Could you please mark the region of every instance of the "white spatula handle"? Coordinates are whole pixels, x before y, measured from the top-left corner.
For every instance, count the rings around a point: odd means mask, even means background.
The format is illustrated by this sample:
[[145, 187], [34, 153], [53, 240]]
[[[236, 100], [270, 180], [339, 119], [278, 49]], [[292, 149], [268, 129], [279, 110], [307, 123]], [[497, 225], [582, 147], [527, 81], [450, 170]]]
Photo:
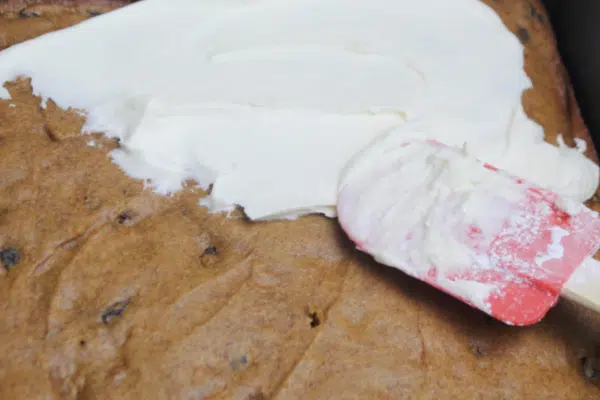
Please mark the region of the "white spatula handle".
[[564, 286], [561, 292], [561, 296], [565, 297], [593, 310], [600, 313], [600, 262], [592, 258], [590, 258], [577, 268]]

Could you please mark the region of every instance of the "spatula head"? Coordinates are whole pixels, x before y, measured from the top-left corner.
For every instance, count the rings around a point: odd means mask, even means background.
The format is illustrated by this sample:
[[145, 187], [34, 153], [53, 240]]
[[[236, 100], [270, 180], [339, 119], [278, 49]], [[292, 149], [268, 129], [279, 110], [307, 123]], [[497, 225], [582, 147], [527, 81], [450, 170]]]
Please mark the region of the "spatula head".
[[399, 138], [387, 137], [379, 140], [356, 157], [349, 165], [341, 179], [338, 202], [338, 216], [340, 224], [359, 249], [370, 254], [381, 263], [404, 271], [511, 325], [528, 325], [539, 321], [557, 301], [562, 287], [577, 267], [597, 250], [600, 244], [600, 219], [597, 213], [582, 205], [508, 174], [465, 154], [463, 150], [448, 147], [433, 141], [398, 142]]

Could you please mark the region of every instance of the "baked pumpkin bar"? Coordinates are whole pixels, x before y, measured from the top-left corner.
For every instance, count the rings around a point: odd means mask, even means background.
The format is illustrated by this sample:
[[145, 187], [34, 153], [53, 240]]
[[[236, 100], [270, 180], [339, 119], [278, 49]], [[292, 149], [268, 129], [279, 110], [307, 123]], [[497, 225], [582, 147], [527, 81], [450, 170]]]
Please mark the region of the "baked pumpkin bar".
[[[508, 327], [398, 271], [378, 265], [365, 256], [357, 253], [333, 220], [311, 215], [294, 221], [250, 222], [238, 210], [229, 215], [211, 214], [197, 204], [205, 193], [192, 185], [168, 197], [144, 189], [143, 182], [129, 178], [106, 154], [120, 144], [99, 134], [80, 135], [85, 118], [73, 110], [61, 110], [51, 99], [43, 106], [25, 78], [6, 84], [12, 100], [0, 100], [0, 255], [3, 266], [0, 275], [0, 399], [63, 398], [283, 398], [387, 398], [594, 399], [600, 396], [597, 340], [600, 318], [564, 300], [539, 324], [525, 328]], [[583, 122], [556, 49], [548, 18], [538, 1], [486, 1], [525, 46], [525, 68], [534, 85], [521, 97], [527, 114], [544, 127], [547, 141], [556, 144], [559, 134], [570, 147], [578, 137], [587, 143], [586, 156], [597, 162], [589, 134]], [[51, 31], [64, 28], [124, 4], [118, 1], [10, 1], [0, 2], [0, 49]]]

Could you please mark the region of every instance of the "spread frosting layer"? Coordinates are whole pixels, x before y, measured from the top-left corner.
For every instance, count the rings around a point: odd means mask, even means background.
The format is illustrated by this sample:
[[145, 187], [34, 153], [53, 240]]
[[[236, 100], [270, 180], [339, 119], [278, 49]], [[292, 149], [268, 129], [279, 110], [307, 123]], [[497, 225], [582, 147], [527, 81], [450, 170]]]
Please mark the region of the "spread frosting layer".
[[[226, 210], [240, 204], [251, 219], [288, 218], [312, 212], [334, 216], [339, 174], [350, 157], [379, 135], [398, 129], [403, 135], [433, 138], [450, 145], [466, 146], [471, 155], [581, 202], [592, 195], [598, 182], [598, 168], [575, 149], [559, 148], [543, 142], [543, 129], [525, 116], [521, 103], [521, 92], [532, 85], [523, 70], [523, 48], [492, 10], [477, 0], [289, 0], [147, 0], [10, 48], [0, 53], [0, 81], [8, 81], [22, 75], [31, 77], [35, 93], [54, 100], [60, 107], [84, 109], [88, 117], [85, 129], [121, 138], [122, 148], [113, 153], [114, 160], [131, 176], [147, 179], [157, 191], [165, 193], [180, 189], [185, 179], [193, 179], [206, 188], [213, 184], [210, 198], [203, 202], [214, 210]], [[423, 130], [406, 132], [402, 127], [406, 120], [419, 120]], [[0, 97], [10, 97], [7, 91], [0, 87]]]

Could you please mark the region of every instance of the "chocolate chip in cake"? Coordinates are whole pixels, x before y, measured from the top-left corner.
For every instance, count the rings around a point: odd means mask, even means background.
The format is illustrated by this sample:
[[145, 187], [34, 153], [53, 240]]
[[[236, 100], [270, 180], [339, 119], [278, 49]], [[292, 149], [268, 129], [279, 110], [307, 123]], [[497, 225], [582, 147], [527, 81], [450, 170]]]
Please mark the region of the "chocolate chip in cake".
[[122, 315], [125, 311], [129, 303], [129, 299], [126, 300], [118, 301], [114, 303], [110, 306], [102, 313], [101, 317], [103, 324], [109, 324], [114, 317], [118, 317]]
[[38, 12], [34, 11], [28, 10], [25, 8], [24, 8], [19, 11], [19, 17], [24, 18], [31, 18], [40, 17], [40, 15]]
[[20, 261], [20, 256], [19, 252], [16, 248], [12, 247], [8, 247], [0, 251], [0, 261], [4, 267], [8, 270], [13, 269]]
[[528, 3], [529, 7], [529, 13], [531, 17], [535, 19], [539, 22], [543, 24], [545, 23], [545, 16], [537, 10], [537, 8], [532, 3]]
[[216, 247], [212, 245], [209, 245], [209, 246], [205, 248], [200, 257], [200, 261], [203, 266], [206, 267], [212, 267], [218, 260], [218, 252]]
[[93, 17], [96, 16], [98, 16], [102, 14], [102, 12], [97, 10], [91, 9], [87, 9], [89, 10], [86, 10], [89, 15]]
[[244, 367], [248, 365], [248, 359], [247, 355], [242, 355], [241, 357], [234, 359], [229, 362], [230, 368], [235, 371], [239, 370]]
[[525, 45], [529, 42], [530, 36], [528, 30], [522, 27], [519, 27], [517, 31], [517, 35], [522, 44]]
[[310, 324], [311, 328], [315, 328], [319, 326], [320, 326], [321, 322], [320, 318], [317, 312], [314, 312], [310, 314], [311, 321]]
[[582, 359], [582, 367], [584, 376], [588, 379], [594, 381], [600, 381], [600, 359], [593, 357], [586, 357]]
[[307, 314], [309, 318], [311, 328], [315, 328], [321, 325], [321, 320], [320, 313], [314, 307], [310, 306], [307, 309]]
[[216, 247], [211, 245], [206, 248], [203, 253], [205, 255], [215, 255], [217, 254], [217, 250]]
[[119, 214], [116, 219], [117, 223], [122, 225], [127, 223], [131, 221], [132, 219], [132, 217], [130, 213], [126, 211], [124, 211]]

